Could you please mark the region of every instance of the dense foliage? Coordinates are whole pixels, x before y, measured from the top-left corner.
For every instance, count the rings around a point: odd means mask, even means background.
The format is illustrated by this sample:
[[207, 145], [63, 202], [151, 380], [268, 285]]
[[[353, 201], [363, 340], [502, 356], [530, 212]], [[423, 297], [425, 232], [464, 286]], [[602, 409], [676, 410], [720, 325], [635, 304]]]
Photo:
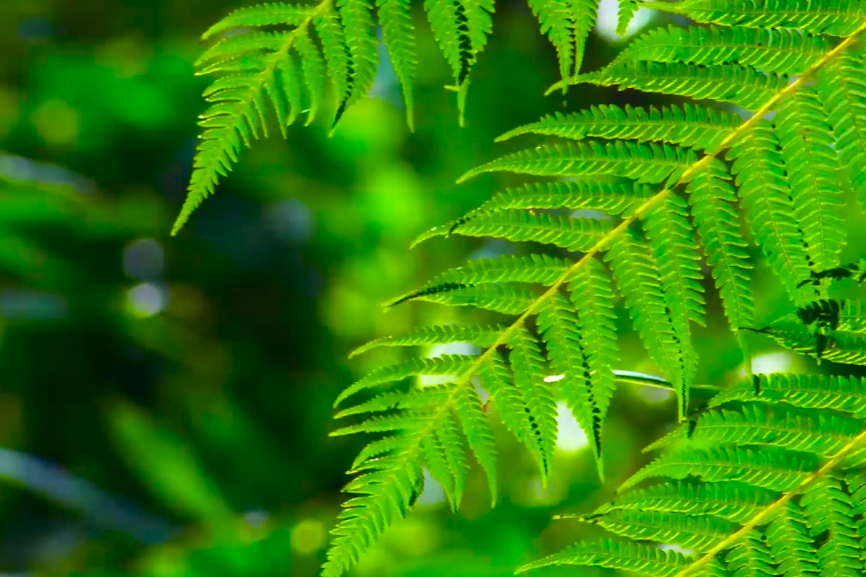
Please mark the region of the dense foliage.
[[[0, 358], [11, 386], [1, 395], [0, 476], [19, 488], [0, 510], [14, 527], [42, 499], [71, 511], [93, 535], [63, 554], [23, 553], [37, 538], [2, 542], [8, 568], [146, 574], [502, 575], [535, 569], [680, 576], [861, 575], [866, 569], [864, 442], [866, 438], [866, 311], [858, 296], [866, 276], [861, 224], [866, 188], [861, 172], [866, 141], [865, 6], [857, 0], [692, 0], [619, 3], [615, 29], [623, 36], [642, 5], [660, 22], [613, 53], [589, 34], [606, 9], [593, 0], [491, 1], [325, 0], [315, 3], [211, 6], [213, 19], [196, 72], [210, 76], [198, 147], [170, 155], [161, 150], [185, 113], [194, 120], [189, 45], [172, 57], [142, 56], [142, 41], [119, 40], [90, 61], [74, 59], [70, 44], [54, 44], [49, 3], [6, 7], [37, 66], [22, 105], [0, 92], [0, 131], [13, 154], [0, 154], [0, 191], [3, 197], [0, 310], [4, 330]], [[192, 212], [232, 170], [259, 198], [247, 205], [227, 190], [190, 219]], [[456, 100], [453, 127], [445, 127], [434, 94], [450, 68]], [[325, 548], [346, 451], [355, 451], [347, 499]], [[169, 242], [164, 196], [177, 203], [186, 177], [191, 183]], [[125, 138], [147, 153], [119, 165], [104, 162]], [[47, 410], [46, 382], [67, 384], [60, 410]], [[283, 138], [268, 140], [240, 162], [240, 152], [275, 126]], [[206, 15], [198, 12], [175, 35], [186, 39]], [[573, 111], [554, 111], [541, 86], [556, 80], [547, 90]], [[92, 117], [133, 130], [95, 132]], [[341, 422], [325, 441], [331, 401]], [[39, 363], [36, 351], [58, 351], [58, 363]], [[511, 152], [490, 161], [493, 137]], [[61, 10], [54, 17], [74, 30], [82, 24]], [[183, 88], [182, 113], [164, 103]], [[100, 255], [122, 254], [123, 272]], [[11, 65], [5, 78], [14, 85], [23, 68]], [[458, 198], [442, 190], [458, 174]], [[97, 183], [49, 162], [88, 172]], [[83, 441], [64, 449], [71, 430]], [[455, 519], [435, 510], [448, 502]], [[356, 432], [376, 437], [352, 444]], [[538, 26], [553, 46], [538, 43]]]

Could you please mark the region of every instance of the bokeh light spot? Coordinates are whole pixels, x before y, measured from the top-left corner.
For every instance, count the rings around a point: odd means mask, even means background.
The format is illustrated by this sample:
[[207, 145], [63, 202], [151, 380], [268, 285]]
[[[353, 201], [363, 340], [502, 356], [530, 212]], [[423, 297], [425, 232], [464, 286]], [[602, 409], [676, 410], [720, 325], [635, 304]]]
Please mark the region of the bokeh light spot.
[[123, 251], [123, 270], [128, 277], [140, 280], [149, 280], [161, 277], [164, 271], [165, 263], [164, 247], [153, 239], [142, 239], [130, 243]]
[[326, 533], [324, 525], [319, 521], [312, 519], [305, 519], [298, 523], [291, 531], [291, 539], [292, 549], [296, 552], [302, 555], [308, 555], [313, 553], [320, 549], [325, 545]]
[[569, 453], [580, 450], [588, 445], [588, 439], [585, 433], [564, 401], [559, 401], [557, 404], [557, 414], [556, 418], [558, 435], [557, 433], [556, 447], [560, 450]]
[[164, 290], [158, 286], [152, 283], [142, 283], [130, 289], [127, 296], [128, 305], [132, 313], [138, 316], [147, 317], [157, 314], [163, 310], [167, 304], [167, 298]]

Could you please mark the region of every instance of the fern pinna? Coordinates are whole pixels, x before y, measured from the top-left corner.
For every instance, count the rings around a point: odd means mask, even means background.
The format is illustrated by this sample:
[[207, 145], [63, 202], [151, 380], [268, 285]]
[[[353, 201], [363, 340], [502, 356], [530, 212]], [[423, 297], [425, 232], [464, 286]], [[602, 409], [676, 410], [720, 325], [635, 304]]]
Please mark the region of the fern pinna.
[[[237, 9], [204, 33], [203, 40], [220, 37], [197, 61], [198, 74], [218, 76], [203, 94], [210, 105], [198, 122], [203, 130], [194, 159], [189, 193], [171, 234], [176, 234], [203, 200], [213, 193], [218, 181], [231, 170], [243, 146], [267, 134], [266, 114], [272, 108], [282, 136], [297, 117], [305, 115], [307, 124], [313, 123], [324, 100], [326, 84], [330, 83], [337, 100], [336, 112], [331, 124], [332, 132], [344, 112], [371, 90], [377, 68], [377, 20], [395, 72], [402, 87], [408, 123], [412, 129], [414, 100], [413, 87], [417, 67], [416, 46], [411, 0], [374, 0], [361, 0], [323, 0], [314, 5], [270, 3]], [[446, 87], [457, 92], [459, 121], [462, 126], [471, 68], [484, 47], [492, 25], [493, 0], [424, 0], [423, 7], [434, 35], [454, 75], [455, 85]], [[595, 22], [597, 0], [528, 0], [528, 5], [557, 50], [562, 78], [571, 78], [579, 71], [587, 37]]]
[[[422, 235], [417, 242], [454, 234], [539, 243], [561, 248], [558, 254], [481, 259], [447, 271], [389, 304], [420, 300], [455, 306], [469, 305], [517, 317], [501, 326], [459, 325], [420, 328], [407, 335], [379, 339], [361, 349], [468, 342], [484, 349], [481, 354], [421, 359], [378, 369], [344, 391], [336, 405], [360, 393], [422, 374], [452, 376], [448, 383], [383, 392], [337, 415], [377, 414], [333, 433], [385, 433], [364, 448], [351, 469], [359, 474], [345, 489], [356, 496], [344, 505], [324, 574], [336, 576], [351, 566], [395, 518], [405, 515], [422, 487], [423, 467], [441, 484], [454, 509], [460, 505], [470, 451], [485, 471], [495, 501], [496, 451], [476, 386], [489, 394], [489, 408], [531, 452], [546, 483], [556, 435], [556, 400], [564, 399], [587, 434], [599, 471], [603, 475], [603, 422], [618, 376], [614, 296], [620, 295], [648, 352], [676, 393], [681, 429], [660, 443], [677, 447], [636, 474], [625, 487], [658, 475], [680, 480], [630, 492], [585, 519], [631, 540], [672, 542], [697, 552], [693, 557], [623, 540], [584, 543], [532, 565], [579, 564], [627, 569], [650, 575], [859, 575], [863, 573], [861, 444], [863, 382], [838, 378], [749, 375], [742, 385], [716, 396], [710, 409], [695, 416], [689, 398], [698, 363], [690, 330], [705, 317], [702, 261], [708, 266], [748, 368], [747, 330], [768, 334], [787, 347], [831, 362], [866, 363], [865, 326], [859, 303], [830, 299], [829, 281], [856, 275], [857, 265], [840, 265], [846, 239], [841, 210], [846, 189], [866, 205], [863, 165], [866, 148], [866, 73], [859, 41], [866, 28], [866, 5], [860, 0], [685, 0], [640, 4], [688, 17], [697, 24], [651, 30], [633, 41], [606, 68], [568, 78], [551, 89], [583, 82], [686, 97], [692, 101], [662, 108], [599, 106], [573, 114], [555, 114], [501, 136], [503, 140], [532, 132], [565, 140], [512, 154], [470, 171], [461, 180], [495, 170], [560, 179], [501, 191], [478, 209]], [[747, 241], [759, 246], [798, 312], [763, 328], [756, 328]], [[623, 2], [621, 13], [626, 20], [639, 3]], [[751, 235], [740, 233], [741, 209]]]

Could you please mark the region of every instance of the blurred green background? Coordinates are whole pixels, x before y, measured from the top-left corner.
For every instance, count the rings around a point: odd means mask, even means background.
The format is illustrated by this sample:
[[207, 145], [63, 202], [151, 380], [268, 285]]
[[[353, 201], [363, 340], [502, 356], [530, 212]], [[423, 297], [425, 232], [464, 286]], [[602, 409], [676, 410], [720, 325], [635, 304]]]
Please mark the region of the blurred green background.
[[[453, 180], [471, 167], [530, 144], [527, 140], [493, 145], [495, 136], [547, 113], [594, 104], [635, 102], [638, 94], [583, 87], [545, 98], [542, 92], [559, 78], [555, 55], [524, 2], [497, 2], [493, 36], [472, 74], [465, 128], [458, 128], [449, 71], [418, 11], [421, 61], [415, 134], [407, 133], [397, 81], [384, 53], [372, 95], [349, 112], [333, 138], [326, 137], [328, 119], [256, 144], [176, 239], [167, 236], [185, 194], [206, 80], [192, 74], [201, 31], [244, 2], [234, 0], [3, 0], [0, 4], [0, 457], [0, 575], [317, 575], [350, 466], [363, 438], [328, 438], [335, 395], [365, 372], [413, 351], [378, 351], [349, 362], [347, 352], [369, 340], [418, 326], [469, 318], [470, 311], [415, 304], [383, 314], [380, 303], [469, 258], [526, 252], [527, 247], [474, 239], [437, 240], [408, 251], [411, 238], [480, 204], [494, 190], [521, 180], [489, 175], [457, 188]], [[487, 492], [476, 469], [462, 509], [452, 516], [436, 483], [428, 482], [413, 515], [393, 528], [354, 571], [357, 576], [509, 576], [516, 565], [598, 531], [571, 521], [550, 522], [553, 512], [590, 509], [611, 495], [614, 484], [648, 459], [638, 450], [675, 420], [675, 410], [667, 392], [623, 384], [606, 425], [609, 486], [600, 488], [582, 433], [564, 409], [553, 485], [543, 493], [531, 458], [499, 427], [501, 505], [491, 512]], [[703, 378], [736, 379], [741, 358], [719, 314], [698, 338]], [[621, 45], [613, 35], [617, 2], [603, 0], [597, 32], [590, 37], [585, 70], [607, 63]], [[621, 369], [654, 372], [621, 310], [618, 321], [624, 333]], [[762, 318], [773, 317], [784, 298], [761, 265]], [[758, 364], [772, 370], [804, 363], [760, 341]]]

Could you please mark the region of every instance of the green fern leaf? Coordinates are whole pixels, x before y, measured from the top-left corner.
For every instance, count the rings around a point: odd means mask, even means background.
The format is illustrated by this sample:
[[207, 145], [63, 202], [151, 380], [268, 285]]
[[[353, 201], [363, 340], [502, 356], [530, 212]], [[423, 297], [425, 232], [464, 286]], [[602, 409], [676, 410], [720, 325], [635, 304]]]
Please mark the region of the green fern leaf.
[[849, 334], [834, 332], [823, 347], [819, 345], [818, 336], [800, 323], [793, 316], [783, 318], [759, 332], [766, 334], [784, 347], [816, 358], [838, 363], [859, 365], [866, 364], [866, 335]]
[[662, 512], [648, 512], [624, 509], [614, 511], [592, 519], [592, 523], [596, 524], [615, 534], [635, 540], [653, 541], [677, 544], [681, 547], [699, 550], [706, 550], [708, 546], [724, 539], [735, 527], [733, 523], [719, 518], [687, 516]]
[[638, 0], [619, 0], [618, 5], [618, 17], [616, 29], [616, 33], [621, 36], [625, 36], [632, 19], [639, 7], [639, 3]]
[[452, 325], [419, 327], [404, 335], [384, 337], [370, 342], [354, 350], [349, 356], [350, 358], [381, 346], [393, 347], [402, 346], [413, 346], [430, 345], [460, 342], [467, 342], [480, 347], [486, 347], [493, 343], [504, 328], [500, 325], [487, 326], [454, 324]]
[[[445, 234], [456, 234], [468, 236], [501, 238], [515, 242], [531, 241], [551, 244], [573, 251], [586, 250], [596, 244], [611, 228], [609, 222], [597, 219], [564, 217], [530, 211], [502, 211], [486, 213], [452, 226]], [[437, 236], [429, 234], [416, 240], [415, 244], [426, 238]]]
[[502, 421], [511, 432], [535, 454], [541, 454], [541, 447], [536, 445], [537, 437], [528, 435], [532, 430], [529, 420], [529, 413], [526, 407], [521, 389], [514, 383], [514, 379], [505, 362], [498, 353], [494, 352], [482, 364], [479, 377], [483, 387], [489, 394], [489, 402]]
[[740, 233], [738, 219], [735, 210], [736, 195], [732, 186], [727, 182], [730, 178], [722, 167], [713, 162], [708, 168], [697, 173], [688, 185], [689, 201], [697, 230], [699, 234], [731, 327], [736, 332], [744, 351], [748, 351], [739, 332], [740, 327], [750, 327], [754, 321], [754, 305], [749, 283], [749, 272], [751, 268], [745, 249], [747, 244]]
[[674, 181], [692, 164], [697, 160], [695, 153], [690, 150], [659, 144], [638, 144], [621, 141], [603, 144], [597, 142], [540, 146], [535, 149], [522, 151], [500, 158], [470, 171], [457, 180], [458, 184], [474, 176], [487, 172], [502, 171], [543, 176], [581, 176], [600, 173], [636, 179], [639, 183], [657, 183], [665, 181]]
[[650, 8], [684, 15], [698, 23], [714, 23], [734, 27], [761, 28], [797, 28], [808, 32], [824, 34], [832, 36], [848, 36], [854, 33], [862, 24], [866, 11], [859, 0], [816, 0], [806, 3], [795, 0], [748, 0], [735, 6], [726, 0], [686, 0], [676, 3], [657, 1], [645, 4]]
[[472, 285], [507, 282], [537, 283], [547, 286], [554, 284], [568, 269], [568, 265], [564, 259], [543, 255], [531, 255], [526, 257], [506, 256], [491, 259], [483, 258], [472, 261], [461, 267], [454, 268], [438, 275], [418, 290], [399, 297], [386, 306], [392, 306], [413, 298], [420, 292], [433, 289], [438, 286], [451, 284]]
[[724, 446], [705, 449], [685, 447], [663, 455], [637, 472], [620, 486], [621, 491], [649, 478], [663, 476], [681, 480], [692, 475], [708, 482], [735, 480], [755, 486], [780, 491], [789, 491], [794, 489], [812, 473], [818, 469], [817, 457], [807, 454], [797, 454], [775, 449], [762, 448], [761, 450], [745, 449], [740, 450]]
[[368, 0], [337, 0], [337, 6], [342, 23], [346, 48], [349, 59], [347, 70], [346, 91], [342, 96], [332, 124], [332, 131], [347, 108], [366, 95], [372, 86], [374, 80], [378, 58], [376, 47], [378, 41], [375, 34], [372, 3]]
[[471, 386], [462, 386], [455, 400], [455, 408], [469, 446], [486, 475], [491, 495], [491, 506], [495, 506], [497, 499], [496, 451], [494, 438], [486, 419], [479, 396]]
[[475, 361], [475, 357], [471, 355], [444, 355], [440, 357], [425, 359], [415, 359], [402, 363], [383, 367], [374, 371], [367, 376], [348, 387], [339, 395], [334, 403], [334, 407], [339, 406], [343, 400], [356, 393], [379, 385], [402, 380], [409, 377], [423, 374], [430, 375], [446, 375], [459, 374], [463, 368]]
[[[685, 200], [673, 195], [668, 195], [649, 212], [644, 219], [644, 226], [654, 252], [670, 316], [675, 326], [675, 331], [682, 351], [693, 351], [691, 338], [690, 321], [704, 326], [705, 306], [703, 296], [703, 288], [700, 283], [702, 276], [699, 265], [700, 257], [691, 232], [691, 226], [688, 220], [688, 208]], [[684, 378], [691, 384], [698, 360], [697, 355], [693, 353], [684, 365]]]
[[746, 534], [744, 539], [740, 540], [726, 556], [726, 561], [733, 577], [773, 577], [774, 573], [773, 566], [774, 561], [766, 537], [759, 530], [753, 529]]
[[440, 226], [435, 227], [420, 235], [412, 242], [412, 247], [431, 238], [450, 235], [456, 228], [480, 216], [494, 212], [518, 209], [576, 209], [602, 211], [609, 215], [614, 215], [629, 211], [651, 196], [648, 186], [623, 179], [606, 179], [602, 177], [584, 177], [576, 180], [542, 183], [533, 183], [514, 189], [509, 188], [499, 193], [483, 205], [460, 218]]
[[258, 5], [246, 7], [232, 11], [224, 18], [210, 28], [202, 35], [202, 39], [206, 40], [216, 35], [236, 28], [255, 27], [269, 25], [301, 25], [313, 14], [310, 6], [291, 5], [282, 3], [268, 3]]
[[546, 491], [557, 433], [556, 416], [556, 403], [549, 386], [544, 382], [545, 370], [544, 358], [536, 338], [525, 327], [519, 327], [515, 332], [510, 344], [513, 348], [511, 352], [511, 364], [513, 368], [515, 381], [523, 396], [532, 435], [530, 447], [540, 467], [542, 488]]
[[344, 503], [339, 525], [331, 532], [335, 536], [328, 554], [328, 559], [323, 568], [323, 577], [338, 577], [357, 561], [359, 555], [370, 547], [386, 528], [396, 519], [404, 516], [414, 498], [421, 491], [422, 471], [412, 451], [397, 452], [398, 458], [381, 459], [371, 464], [372, 472], [357, 477], [344, 491], [362, 495]]
[[835, 454], [856, 437], [862, 428], [859, 420], [835, 415], [821, 414], [815, 416], [799, 414], [777, 407], [772, 410], [756, 405], [747, 405], [739, 410], [713, 410], [703, 414], [689, 431], [688, 440], [689, 445], [710, 446], [726, 443], [742, 446], [747, 445], [765, 445], [828, 456]]
[[801, 280], [809, 278], [811, 269], [802, 234], [795, 219], [790, 187], [785, 177], [785, 168], [782, 157], [777, 151], [778, 140], [767, 123], [761, 119], [731, 150], [728, 157], [734, 160], [732, 169], [736, 179], [737, 189], [746, 209], [746, 215], [753, 234], [763, 249], [775, 273], [783, 283], [795, 304], [803, 302], [804, 296], [798, 286]]
[[775, 493], [736, 482], [696, 483], [682, 481], [655, 485], [625, 493], [598, 509], [593, 515], [606, 513], [613, 510], [623, 509], [636, 511], [678, 513], [692, 515], [710, 515], [739, 523], [747, 521], [759, 510], [773, 503], [776, 497]]
[[410, 8], [410, 0], [376, 0], [378, 19], [381, 25], [383, 37], [389, 54], [391, 63], [402, 88], [406, 112], [407, 122], [410, 131], [414, 132], [414, 81], [417, 69], [414, 27], [412, 23]]
[[650, 576], [673, 577], [688, 565], [690, 558], [677, 552], [664, 551], [656, 547], [624, 541], [607, 540], [580, 542], [567, 549], [538, 561], [521, 566], [516, 572], [521, 572], [552, 565], [587, 565], [631, 571]]
[[573, 75], [577, 75], [580, 71], [584, 56], [586, 42], [591, 30], [595, 28], [598, 8], [598, 0], [569, 0], [574, 24], [575, 46], [574, 66]]
[[711, 99], [731, 103], [747, 110], [756, 110], [789, 84], [787, 77], [773, 73], [764, 74], [752, 68], [735, 64], [728, 64], [702, 67], [692, 64], [631, 61], [613, 63], [601, 71], [576, 76], [573, 83], [587, 83], [603, 86], [616, 86], [620, 89], [634, 88], [649, 92], [660, 92], [699, 99]]
[[350, 55], [348, 51], [343, 27], [339, 13], [332, 4], [332, 0], [322, 4], [313, 21], [317, 35], [321, 43], [327, 70], [327, 76], [331, 80], [335, 93], [343, 102], [350, 89], [349, 78], [352, 73]]
[[[542, 34], [547, 34], [557, 53], [558, 57], [561, 78], [565, 79], [571, 76], [574, 67], [572, 63], [575, 58], [574, 31], [574, 19], [570, 11], [569, 0], [528, 0], [528, 4], [533, 13], [539, 20]], [[580, 61], [578, 59], [576, 68], [579, 68]], [[565, 86], [563, 86], [563, 95], [565, 92]]]
[[685, 365], [685, 354], [693, 352], [683, 350], [683, 344], [676, 332], [676, 327], [670, 315], [670, 309], [664, 294], [657, 264], [636, 235], [627, 231], [617, 239], [606, 255], [612, 266], [617, 283], [625, 297], [633, 323], [651, 357], [675, 385], [678, 401], [678, 414], [682, 421], [688, 405], [688, 380], [690, 371]]
[[651, 196], [651, 190], [649, 186], [636, 183], [630, 180], [597, 175], [564, 181], [541, 183], [530, 183], [518, 188], [510, 188], [495, 195], [476, 210], [466, 215], [467, 219], [477, 214], [492, 211], [515, 209], [544, 209], [599, 210], [611, 215], [622, 214], [637, 206]]
[[615, 385], [615, 376], [611, 368], [618, 361], [615, 318], [613, 303], [614, 293], [609, 274], [600, 262], [591, 260], [571, 277], [568, 288], [572, 304], [578, 313], [578, 327], [586, 354], [593, 401], [591, 427], [583, 427], [599, 438], [597, 449], [600, 463], [602, 457], [600, 432], [608, 409]]
[[814, 485], [803, 496], [801, 503], [810, 524], [812, 536], [827, 531], [827, 541], [818, 549], [818, 565], [822, 574], [844, 577], [857, 577], [862, 575], [863, 569], [861, 558], [860, 538], [850, 519], [854, 518], [853, 504], [850, 497], [843, 488], [841, 480], [834, 476], [823, 478]]
[[772, 404], [782, 403], [796, 407], [812, 409], [827, 409], [854, 414], [859, 418], [866, 418], [866, 381], [853, 377], [814, 375], [795, 375], [783, 373], [765, 375], [755, 375], [753, 379], [743, 380], [709, 400], [709, 407], [717, 407], [732, 401], [747, 402], [760, 402]]
[[560, 389], [567, 405], [574, 415], [578, 423], [586, 433], [592, 449], [600, 479], [604, 479], [601, 426], [604, 415], [595, 396], [591, 380], [591, 367], [589, 357], [582, 343], [579, 323], [572, 304], [561, 292], [556, 292], [539, 313], [538, 320], [539, 329], [544, 339], [553, 370], [564, 377], [559, 383]]
[[450, 383], [433, 385], [418, 389], [412, 389], [408, 391], [395, 391], [384, 393], [368, 401], [343, 410], [335, 415], [336, 420], [348, 416], [376, 412], [381, 412], [396, 409], [415, 409], [432, 406], [446, 399], [450, 392], [448, 388], [452, 385]]
[[494, 7], [492, 0], [455, 0], [451, 1], [425, 0], [424, 5], [434, 35], [453, 72], [455, 80], [455, 88], [458, 93], [458, 105], [459, 125], [464, 126], [465, 99], [468, 87], [468, 79], [471, 68], [475, 64], [478, 52], [482, 50], [492, 26], [492, 21], [489, 13], [493, 11]]
[[832, 149], [833, 143], [831, 128], [816, 92], [809, 87], [803, 87], [783, 103], [774, 119], [774, 123], [791, 188], [797, 191], [797, 201], [794, 205], [794, 213], [802, 234], [812, 269], [825, 270], [836, 267], [840, 262], [840, 254], [847, 238], [840, 210], [843, 203], [839, 196], [836, 152]]
[[773, 557], [779, 565], [779, 571], [786, 577], [807, 577], [818, 572], [818, 559], [817, 552], [808, 533], [808, 527], [804, 512], [799, 504], [794, 502], [788, 502], [778, 515], [767, 528], [766, 533]]
[[849, 179], [857, 192], [859, 202], [862, 210], [866, 211], [866, 180], [863, 176], [862, 168], [866, 162], [864, 154], [866, 147], [866, 92], [866, 72], [863, 68], [862, 61], [848, 54], [842, 54], [827, 65], [818, 75], [817, 88], [828, 118], [834, 132], [835, 148], [838, 153], [840, 165], [847, 170]]
[[826, 38], [790, 30], [710, 27], [706, 28], [694, 27], [685, 28], [670, 26], [652, 30], [635, 39], [615, 58], [618, 63], [631, 61], [682, 62], [701, 65], [715, 65], [735, 63], [746, 66], [755, 66], [767, 72], [796, 75], [807, 70], [824, 56], [832, 46]]
[[420, 291], [410, 299], [454, 306], [474, 306], [479, 308], [507, 314], [520, 314], [527, 310], [535, 301], [537, 297], [536, 293], [526, 289], [521, 289], [505, 285], [491, 285], [474, 286], [462, 285], [441, 285], [425, 290]]
[[660, 141], [703, 150], [715, 148], [741, 122], [736, 115], [686, 103], [683, 108], [674, 106], [658, 109], [651, 107], [647, 109], [633, 107], [629, 105], [622, 109], [614, 105], [593, 106], [589, 109], [567, 115], [560, 113], [543, 117], [540, 121], [514, 129], [495, 139], [501, 141], [520, 135], [530, 133], [556, 136], [578, 140], [588, 137], [597, 137], [609, 139], [635, 139], [641, 141]]

